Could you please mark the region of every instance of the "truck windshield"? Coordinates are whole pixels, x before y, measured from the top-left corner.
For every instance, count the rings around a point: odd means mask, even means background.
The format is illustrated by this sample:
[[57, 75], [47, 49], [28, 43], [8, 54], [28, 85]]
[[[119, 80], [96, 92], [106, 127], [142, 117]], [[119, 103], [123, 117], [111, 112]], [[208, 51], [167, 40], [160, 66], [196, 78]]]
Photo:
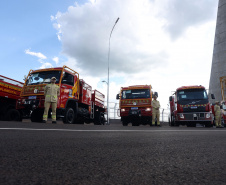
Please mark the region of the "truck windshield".
[[201, 89], [187, 89], [185, 90], [181, 90], [177, 92], [177, 99], [178, 101], [189, 100], [207, 100], [208, 98], [206, 91], [207, 90]]
[[126, 90], [122, 91], [122, 98], [120, 99], [133, 99], [146, 98], [150, 98], [150, 90], [148, 89], [133, 89], [129, 90]]
[[42, 84], [46, 84], [51, 83], [51, 79], [52, 77], [56, 77], [56, 83], [59, 83], [60, 75], [61, 75], [61, 71], [44, 71], [42, 72], [33, 73], [28, 77], [27, 84], [28, 85], [33, 85]]

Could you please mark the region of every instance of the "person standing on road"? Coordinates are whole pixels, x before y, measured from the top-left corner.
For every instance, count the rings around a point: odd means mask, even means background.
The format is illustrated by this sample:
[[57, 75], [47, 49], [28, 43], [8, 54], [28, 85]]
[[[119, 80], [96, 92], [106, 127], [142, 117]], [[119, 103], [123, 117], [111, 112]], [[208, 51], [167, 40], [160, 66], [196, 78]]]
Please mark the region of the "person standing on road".
[[156, 125], [155, 124], [155, 120], [157, 117], [157, 126], [160, 126], [160, 120], [159, 122], [160, 113], [160, 109], [159, 111], [160, 105], [160, 104], [158, 100], [157, 101], [157, 96], [155, 95], [153, 96], [154, 100], [153, 99], [151, 104], [152, 106], [152, 126]]
[[56, 83], [56, 79], [57, 78], [53, 77], [51, 79], [51, 84], [46, 85], [44, 89], [45, 103], [45, 107], [43, 117], [43, 123], [46, 123], [48, 116], [48, 112], [51, 104], [52, 110], [52, 123], [56, 123], [56, 110], [58, 97], [60, 94], [59, 86], [54, 83]]
[[221, 123], [221, 114], [220, 103], [221, 102], [217, 101], [216, 100], [214, 108], [215, 118], [215, 122], [216, 128], [222, 128]]

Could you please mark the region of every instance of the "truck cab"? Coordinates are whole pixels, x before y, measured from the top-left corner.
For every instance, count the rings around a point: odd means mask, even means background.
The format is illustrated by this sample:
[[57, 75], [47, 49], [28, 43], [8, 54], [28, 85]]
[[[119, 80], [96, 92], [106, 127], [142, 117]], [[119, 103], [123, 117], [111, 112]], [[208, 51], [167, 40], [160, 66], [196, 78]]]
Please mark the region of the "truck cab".
[[121, 86], [120, 92], [116, 97], [119, 101], [119, 112], [123, 126], [126, 126], [130, 123], [132, 123], [132, 126], [139, 126], [140, 124], [147, 125], [145, 124], [150, 124], [151, 126], [152, 118], [152, 110], [151, 106], [152, 98], [153, 94], [151, 85], [134, 85], [136, 86], [122, 87]]
[[169, 98], [170, 111], [169, 122], [170, 126], [172, 126], [187, 125], [188, 127], [195, 126], [196, 126], [196, 123], [204, 124], [207, 127], [211, 127], [213, 124], [213, 116], [210, 105], [208, 96], [206, 90], [204, 86], [199, 86], [195, 85], [197, 86], [183, 86], [179, 88], [177, 88], [175, 92], [172, 97], [171, 95]]
[[21, 117], [19, 112], [20, 111], [16, 110], [16, 103], [19, 98], [20, 100], [20, 93], [23, 86], [23, 83], [13, 79], [0, 75], [0, 120], [15, 121], [21, 121]]
[[[95, 106], [95, 99], [92, 98], [92, 87], [83, 80], [79, 78], [79, 73], [70, 68], [66, 66], [62, 66], [64, 67], [41, 69], [39, 70], [30, 70], [23, 87], [21, 93], [21, 99], [17, 102], [17, 106], [18, 110], [20, 110], [22, 117], [30, 117], [32, 122], [41, 122], [44, 109], [45, 98], [44, 95], [44, 88], [47, 84], [51, 83], [51, 78], [54, 77], [56, 78], [56, 85], [58, 85], [60, 89], [60, 95], [57, 102], [57, 119], [62, 118], [64, 123], [89, 123], [94, 122], [94, 117], [97, 113], [94, 111], [101, 112], [105, 112], [105, 109], [103, 107]], [[102, 124], [102, 117], [97, 121], [94, 123]], [[51, 113], [51, 108], [49, 112], [49, 118]]]

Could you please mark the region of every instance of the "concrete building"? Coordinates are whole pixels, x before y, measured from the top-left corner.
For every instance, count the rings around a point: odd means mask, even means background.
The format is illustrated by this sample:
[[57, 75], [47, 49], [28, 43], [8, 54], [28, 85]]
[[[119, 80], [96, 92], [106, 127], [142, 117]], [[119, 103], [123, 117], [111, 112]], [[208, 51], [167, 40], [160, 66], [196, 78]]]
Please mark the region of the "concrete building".
[[214, 94], [216, 98], [218, 101], [222, 100], [221, 92], [220, 77], [225, 76], [226, 76], [226, 0], [219, 0], [218, 7], [217, 19], [215, 35], [214, 46], [212, 62], [211, 74], [210, 78], [209, 87], [209, 92], [210, 94]]

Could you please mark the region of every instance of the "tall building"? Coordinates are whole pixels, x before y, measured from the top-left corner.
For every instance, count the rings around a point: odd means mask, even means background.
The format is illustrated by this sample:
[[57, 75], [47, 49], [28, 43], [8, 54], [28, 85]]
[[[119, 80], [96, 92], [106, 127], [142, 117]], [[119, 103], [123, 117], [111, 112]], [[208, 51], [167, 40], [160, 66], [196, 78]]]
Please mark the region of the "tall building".
[[218, 5], [217, 21], [216, 26], [215, 36], [213, 53], [212, 64], [210, 80], [209, 85], [209, 93], [215, 95], [216, 100], [220, 101], [222, 100], [221, 89], [220, 81], [220, 77], [226, 76], [226, 0], [219, 0]]

